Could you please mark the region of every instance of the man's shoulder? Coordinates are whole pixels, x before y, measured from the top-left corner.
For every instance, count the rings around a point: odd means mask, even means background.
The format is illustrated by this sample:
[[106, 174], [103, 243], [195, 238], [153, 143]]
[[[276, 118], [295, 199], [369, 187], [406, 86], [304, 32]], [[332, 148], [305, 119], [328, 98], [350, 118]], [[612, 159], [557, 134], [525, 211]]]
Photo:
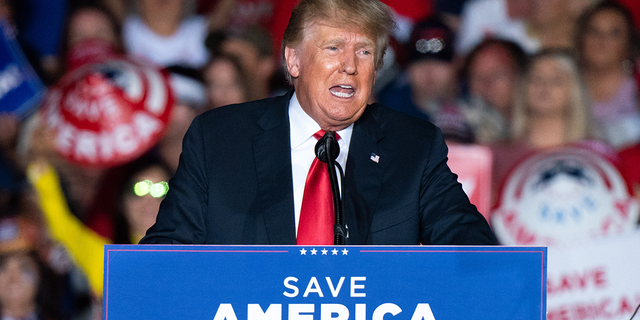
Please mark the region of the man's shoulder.
[[427, 120], [413, 116], [401, 111], [395, 110], [379, 103], [375, 103], [368, 106], [368, 111], [369, 114], [386, 134], [395, 135], [408, 135], [425, 137], [429, 137], [433, 135], [437, 129], [437, 128], [434, 124]]
[[220, 125], [225, 124], [229, 125], [234, 124], [240, 124], [246, 122], [255, 123], [268, 112], [281, 113], [285, 112], [286, 113], [288, 102], [286, 95], [280, 96], [242, 103], [223, 106], [215, 109], [209, 110], [196, 117], [204, 125], [211, 124]]

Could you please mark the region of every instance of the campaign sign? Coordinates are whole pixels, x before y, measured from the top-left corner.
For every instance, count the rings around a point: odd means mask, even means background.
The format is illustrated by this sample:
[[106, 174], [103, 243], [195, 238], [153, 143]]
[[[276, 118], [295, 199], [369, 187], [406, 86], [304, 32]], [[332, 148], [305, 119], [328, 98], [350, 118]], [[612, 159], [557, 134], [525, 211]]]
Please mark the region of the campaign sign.
[[0, 112], [8, 112], [23, 115], [28, 112], [31, 108], [36, 106], [44, 94], [45, 90], [44, 86], [27, 61], [15, 39], [15, 33], [3, 19], [0, 19]]
[[449, 146], [448, 159], [448, 165], [453, 172], [458, 175], [458, 180], [462, 185], [463, 189], [469, 198], [471, 203], [475, 205], [480, 213], [488, 220], [490, 220], [490, 210], [492, 169], [493, 155], [490, 149], [486, 146], [474, 145], [463, 145], [453, 144]]
[[549, 259], [548, 268], [548, 320], [577, 320], [581, 319], [600, 320], [629, 320], [640, 305], [640, 274], [637, 269], [640, 264], [640, 257], [637, 253], [640, 246], [640, 230], [631, 233], [564, 247], [548, 247], [548, 254]]
[[105, 250], [105, 266], [103, 316], [105, 320], [128, 319], [297, 320], [378, 320], [525, 319], [546, 319], [546, 270], [547, 252], [545, 247], [376, 246], [330, 246], [326, 247], [288, 246], [226, 246], [106, 245]]
[[630, 193], [622, 176], [611, 161], [595, 152], [579, 147], [565, 147], [550, 150], [531, 156], [517, 166], [507, 179], [507, 183], [501, 195], [501, 205], [492, 215], [493, 229], [501, 244], [510, 245], [542, 245], [547, 246], [576, 244], [631, 232], [636, 229], [639, 213], [639, 203]]
[[162, 136], [168, 124], [173, 106], [173, 98], [167, 72], [150, 65], [122, 57], [109, 57], [104, 60], [82, 65], [64, 75], [49, 91], [45, 97], [42, 108], [42, 117], [50, 128], [56, 131], [55, 148], [65, 159], [78, 164], [97, 167], [113, 167], [133, 160], [151, 149]]

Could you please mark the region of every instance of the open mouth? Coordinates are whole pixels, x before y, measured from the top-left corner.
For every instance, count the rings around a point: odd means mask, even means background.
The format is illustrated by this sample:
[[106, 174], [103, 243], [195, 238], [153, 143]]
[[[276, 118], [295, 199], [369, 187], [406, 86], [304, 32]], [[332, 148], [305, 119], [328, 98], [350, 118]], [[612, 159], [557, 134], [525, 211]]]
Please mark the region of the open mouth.
[[351, 86], [347, 85], [339, 85], [330, 88], [330, 92], [335, 96], [342, 98], [348, 98], [352, 97], [355, 93], [355, 89]]

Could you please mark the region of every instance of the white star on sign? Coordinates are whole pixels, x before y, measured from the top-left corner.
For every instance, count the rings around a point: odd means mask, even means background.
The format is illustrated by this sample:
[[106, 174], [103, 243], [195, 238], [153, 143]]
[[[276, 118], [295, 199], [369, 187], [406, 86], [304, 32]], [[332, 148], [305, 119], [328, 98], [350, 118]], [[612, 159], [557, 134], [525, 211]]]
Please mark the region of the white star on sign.
[[306, 255], [307, 250], [303, 248], [300, 250], [301, 255]]
[[342, 251], [342, 252], [343, 255], [347, 255], [348, 253], [348, 251], [345, 247]]
[[323, 255], [327, 255], [328, 251], [326, 248], [323, 248], [323, 250], [321, 250], [322, 254]]
[[317, 251], [314, 247], [311, 251], [312, 256], [313, 255], [316, 255]]
[[338, 250], [334, 248], [335, 249], [331, 250], [333, 255], [337, 255], [338, 254]]

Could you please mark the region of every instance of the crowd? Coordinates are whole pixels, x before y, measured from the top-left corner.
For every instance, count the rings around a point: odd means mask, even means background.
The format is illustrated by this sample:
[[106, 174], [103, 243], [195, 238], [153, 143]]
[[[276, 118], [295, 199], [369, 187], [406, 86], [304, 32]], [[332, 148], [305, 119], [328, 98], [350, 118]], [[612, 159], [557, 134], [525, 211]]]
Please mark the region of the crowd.
[[[283, 72], [280, 42], [295, 0], [282, 1], [268, 0], [96, 0], [22, 1], [0, 0], [0, 16], [17, 32], [23, 52], [46, 86], [54, 86], [64, 75], [82, 65], [90, 48], [150, 61], [168, 72], [175, 100], [163, 135], [145, 155], [110, 168], [78, 165], [55, 152], [55, 134], [37, 111], [25, 117], [0, 112], [0, 319], [99, 319], [102, 290], [102, 245], [112, 243], [137, 243], [154, 221], [168, 181], [177, 168], [184, 135], [194, 117], [213, 108], [280, 95], [291, 89]], [[618, 167], [633, 192], [640, 198], [640, 72], [637, 46], [640, 27], [640, 3], [634, 0], [384, 0], [394, 11], [397, 25], [370, 100], [433, 122], [441, 129], [448, 144], [470, 144], [488, 146], [493, 153], [492, 204], [499, 203], [499, 189], [514, 166], [529, 155], [561, 146], [579, 146], [607, 158]]]

